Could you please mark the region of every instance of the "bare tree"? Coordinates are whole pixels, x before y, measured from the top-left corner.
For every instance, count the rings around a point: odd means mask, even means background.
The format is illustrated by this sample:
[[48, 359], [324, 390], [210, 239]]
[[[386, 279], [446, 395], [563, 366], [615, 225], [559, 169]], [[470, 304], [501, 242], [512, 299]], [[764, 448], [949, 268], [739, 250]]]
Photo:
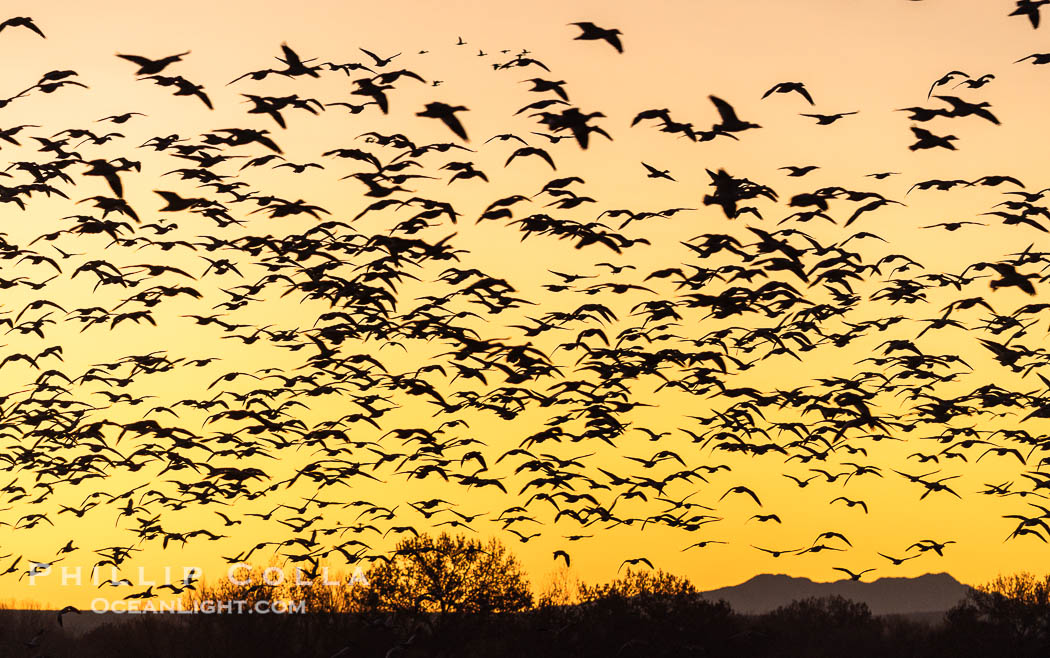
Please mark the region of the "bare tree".
[[406, 539], [399, 543], [393, 559], [373, 565], [365, 575], [369, 585], [354, 589], [355, 604], [361, 611], [374, 611], [428, 613], [480, 613], [521, 611], [531, 607], [532, 595], [528, 581], [517, 560], [496, 538], [485, 544], [461, 535], [453, 537], [444, 533], [436, 538], [426, 535]]

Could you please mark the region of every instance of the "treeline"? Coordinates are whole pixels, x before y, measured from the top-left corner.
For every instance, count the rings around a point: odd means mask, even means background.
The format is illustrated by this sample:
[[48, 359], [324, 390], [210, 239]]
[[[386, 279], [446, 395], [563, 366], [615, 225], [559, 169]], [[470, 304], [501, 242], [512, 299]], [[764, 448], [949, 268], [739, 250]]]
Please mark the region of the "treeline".
[[763, 615], [736, 614], [726, 602], [706, 600], [688, 580], [661, 571], [629, 570], [612, 582], [596, 585], [574, 582], [565, 570], [535, 596], [517, 562], [498, 541], [487, 544], [445, 535], [406, 540], [390, 562], [379, 562], [363, 573], [369, 584], [361, 585], [361, 572], [316, 577], [306, 583], [265, 584], [262, 568], [255, 568], [234, 583], [200, 584], [185, 594], [185, 605], [216, 600], [257, 602], [302, 601], [305, 612], [298, 614], [260, 614], [127, 615], [77, 634], [57, 625], [51, 612], [0, 613], [0, 656], [164, 656], [202, 658], [213, 656], [376, 656], [397, 657], [597, 656], [822, 657], [1050, 657], [1050, 575], [1041, 579], [1026, 573], [1001, 578], [972, 591], [937, 624], [901, 617], [873, 615], [867, 605], [836, 597], [802, 599]]

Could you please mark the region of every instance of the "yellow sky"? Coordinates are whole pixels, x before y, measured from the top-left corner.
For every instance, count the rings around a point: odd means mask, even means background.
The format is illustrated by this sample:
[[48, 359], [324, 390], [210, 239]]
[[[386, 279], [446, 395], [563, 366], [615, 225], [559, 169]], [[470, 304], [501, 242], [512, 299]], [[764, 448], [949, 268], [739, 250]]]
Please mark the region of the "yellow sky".
[[[681, 294], [669, 281], [643, 281], [648, 272], [689, 262], [711, 267], [737, 262], [722, 255], [702, 264], [681, 242], [704, 233], [726, 233], [750, 243], [748, 224], [771, 232], [787, 214], [790, 197], [830, 185], [876, 192], [908, 205], [883, 207], [843, 229], [855, 203], [832, 201], [836, 227], [818, 221], [794, 226], [826, 245], [865, 229], [888, 240], [851, 243], [867, 261], [904, 253], [932, 272], [960, 272], [972, 262], [1001, 260], [1031, 244], [1045, 250], [1046, 234], [982, 217], [1008, 187], [907, 192], [916, 181], [1010, 174], [1035, 191], [1046, 185], [1044, 120], [1050, 69], [1013, 61], [1046, 47], [1024, 19], [1006, 17], [1009, 3], [882, 0], [779, 2], [401, 2], [185, 2], [162, 6], [103, 0], [91, 3], [9, 3], [7, 14], [32, 16], [48, 39], [13, 26], [0, 33], [0, 96], [16, 94], [51, 69], [75, 69], [88, 87], [31, 94], [0, 110], [0, 129], [29, 122], [21, 148], [0, 144], [6, 162], [40, 158], [29, 135], [49, 136], [70, 127], [120, 131], [125, 139], [83, 149], [84, 159], [125, 156], [142, 162], [142, 174], [124, 174], [127, 200], [146, 224], [162, 218], [156, 189], [220, 198], [164, 172], [189, 164], [135, 147], [153, 136], [175, 133], [197, 141], [202, 133], [232, 126], [267, 129], [291, 162], [318, 162], [326, 168], [302, 174], [262, 167], [239, 173], [242, 159], [215, 167], [263, 192], [324, 206], [333, 220], [348, 221], [372, 202], [359, 181], [339, 179], [368, 166], [320, 155], [331, 148], [365, 148], [387, 161], [396, 153], [356, 138], [367, 131], [403, 132], [418, 144], [457, 140], [440, 122], [415, 115], [433, 100], [470, 108], [459, 114], [475, 151], [424, 155], [422, 173], [440, 178], [405, 183], [418, 195], [450, 202], [463, 216], [415, 235], [432, 243], [454, 232], [461, 263], [508, 280], [533, 307], [463, 321], [484, 337], [541, 346], [569, 378], [580, 352], [553, 351], [585, 326], [528, 338], [512, 325], [589, 302], [605, 303], [619, 315], [608, 335], [639, 324], [630, 307], [654, 296], [546, 292], [541, 286], [559, 282], [548, 270], [605, 277], [579, 281], [576, 289], [610, 279], [596, 263], [634, 264], [615, 281], [651, 286], [659, 299]], [[481, 439], [490, 477], [506, 477], [508, 496], [429, 479], [409, 482], [388, 463], [375, 472], [381, 480], [322, 490], [321, 499], [399, 505], [396, 524], [429, 525], [407, 502], [444, 497], [465, 514], [484, 514], [472, 527], [507, 541], [539, 584], [553, 568], [552, 550], [569, 549], [575, 573], [589, 582], [613, 578], [623, 559], [647, 555], [658, 567], [687, 576], [703, 589], [725, 586], [766, 571], [833, 580], [832, 566], [878, 569], [871, 578], [948, 571], [964, 582], [984, 582], [1000, 572], [1042, 569], [1048, 546], [1032, 536], [1003, 541], [1015, 525], [1002, 515], [1034, 512], [1023, 500], [976, 494], [990, 482], [1027, 486], [1014, 459], [968, 451], [969, 463], [918, 464], [908, 454], [943, 451], [936, 425], [921, 426], [898, 443], [850, 437], [868, 456], [834, 453], [825, 464], [788, 461], [779, 453], [748, 457], [693, 445], [679, 427], [701, 432], [695, 420], [734, 401], [656, 389], [662, 381], [650, 375], [631, 383], [632, 400], [653, 404], [622, 416], [624, 423], [672, 433], [658, 444], [631, 429], [612, 446], [595, 441], [537, 447], [565, 459], [594, 452], [584, 473], [604, 483], [597, 469], [662, 478], [678, 469], [676, 461], [645, 470], [627, 459], [675, 449], [690, 466], [730, 464], [703, 483], [674, 482], [665, 493], [713, 507], [720, 520], [692, 533], [660, 526], [557, 523], [547, 502], [529, 505], [544, 525], [523, 523], [516, 529], [543, 535], [523, 544], [492, 519], [528, 498], [516, 495], [530, 477], [512, 472], [524, 458], [495, 459], [568, 408], [532, 408], [510, 422], [472, 411], [447, 436]], [[0, 340], [5, 354], [63, 345], [65, 362], [50, 364], [73, 376], [96, 364], [162, 349], [172, 358], [222, 357], [209, 366], [138, 376], [128, 393], [156, 396], [141, 405], [106, 405], [99, 385], [79, 385], [72, 396], [100, 406], [90, 417], [131, 423], [154, 405], [277, 384], [244, 379], [207, 389], [224, 372], [301, 367], [305, 355], [262, 341], [248, 345], [180, 316], [209, 313], [233, 286], [253, 283], [268, 272], [239, 253], [242, 273], [163, 281], [195, 286], [205, 298], [168, 300], [153, 310], [158, 327], [124, 323], [112, 330], [65, 321], [47, 328], [47, 338], [9, 333]], [[881, 333], [873, 330], [844, 350], [824, 345], [798, 359], [778, 355], [726, 379], [727, 385], [772, 391], [813, 385], [816, 379], [877, 369], [856, 364], [889, 339], [911, 338], [952, 299], [983, 294], [1004, 315], [1033, 300], [1013, 289], [991, 293], [983, 279], [961, 292], [931, 289], [926, 305], [861, 301], [848, 322], [905, 314], [909, 319]], [[101, 487], [116, 495], [140, 484], [172, 492], [154, 467], [65, 487], [35, 507], [16, 500], [0, 518], [15, 525], [24, 514], [46, 512], [57, 527], [0, 528], [0, 569], [17, 556], [46, 563], [70, 537], [80, 547], [63, 564], [91, 569], [95, 549], [137, 542], [111, 504], [77, 518], [56, 512]], [[162, 552], [158, 540], [144, 543], [126, 575], [201, 565], [214, 578], [226, 571], [221, 559], [256, 543], [293, 536], [286, 526], [241, 516], [308, 498], [314, 490], [301, 484], [253, 501], [172, 511], [152, 506], [171, 533], [203, 527], [231, 537], [218, 543], [198, 540]], [[319, 62], [369, 62], [359, 48], [397, 57], [385, 70], [407, 68], [428, 81], [398, 80], [388, 115], [330, 108], [319, 116], [286, 109], [287, 130], [265, 116], [247, 115], [246, 93], [354, 102], [350, 76], [229, 82], [246, 71], [275, 67], [282, 41]], [[618, 255], [598, 245], [575, 250], [570, 242], [517, 233], [505, 220], [474, 223], [490, 202], [515, 194], [535, 195], [547, 180], [566, 175], [586, 179], [576, 190], [599, 201], [571, 211], [543, 208], [544, 196], [514, 207], [515, 218], [542, 212], [589, 223], [606, 209], [700, 208], [626, 227], [623, 234], [651, 241]], [[93, 274], [70, 275], [79, 263], [102, 258], [123, 265], [164, 262], [200, 276], [216, 253], [110, 246], [105, 236], [67, 236], [55, 244], [73, 255], [46, 291], [4, 290], [3, 308], [13, 316], [32, 300], [48, 296], [65, 307], [115, 307], [135, 291], [96, 284]], [[958, 135], [958, 151], [909, 151], [911, 123], [897, 107], [939, 105], [925, 99], [932, 81], [953, 69], [996, 78], [980, 90], [940, 90], [990, 103], [1002, 126], [969, 116], [924, 124], [934, 132]], [[1027, 393], [1042, 389], [1034, 374], [1023, 378], [996, 364], [976, 342], [982, 310], [954, 314], [972, 329], [929, 332], [920, 343], [927, 353], [963, 355], [975, 371], [937, 390], [955, 396], [989, 383]], [[607, 115], [596, 122], [614, 138], [595, 136], [585, 152], [568, 139], [553, 145], [529, 132], [541, 128], [518, 108], [548, 95], [529, 93], [523, 79], [564, 80], [573, 106]], [[275, 329], [308, 331], [329, 305], [283, 293], [282, 283], [227, 320]], [[709, 95], [718, 95], [762, 128], [700, 144], [658, 131], [652, 120], [628, 127], [638, 111], [668, 107], [674, 119], [705, 129], [719, 119]], [[307, 216], [272, 220], [236, 205], [247, 226], [220, 230], [189, 212], [162, 216], [180, 227], [159, 239], [302, 234], [317, 223]], [[708, 168], [774, 187], [782, 202], [759, 201], [764, 220], [727, 218], [700, 199], [710, 192]], [[0, 213], [7, 239], [24, 247], [41, 234], [71, 226], [62, 217], [92, 209], [35, 194], [26, 212], [6, 203]], [[134, 66], [113, 53], [162, 56], [188, 50], [192, 53], [166, 71], [204, 85], [216, 109], [133, 77]], [[391, 373], [411, 372], [452, 348], [440, 342], [408, 341], [405, 348], [350, 340], [345, 353], [375, 353]], [[358, 422], [353, 440], [378, 440], [388, 429], [438, 426], [437, 406], [399, 395], [378, 429]], [[53, 577], [30, 586], [8, 574], [4, 594], [49, 605], [86, 604], [98, 590], [60, 586]], [[799, 488], [785, 477], [856, 460], [880, 467], [885, 475]], [[672, 332], [691, 340], [724, 327], [774, 327], [778, 320], [750, 314], [712, 321], [696, 308]], [[277, 482], [320, 456], [292, 448], [273, 451], [276, 459], [213, 460], [212, 465], [262, 468]], [[435, 280], [450, 261], [407, 270], [421, 279], [399, 285], [399, 312], [407, 312], [419, 296], [450, 291]], [[849, 551], [773, 558], [751, 547], [802, 548], [824, 531], [843, 532], [854, 545]], [[342, 396], [300, 397], [311, 408], [291, 410], [308, 426], [358, 410]], [[486, 139], [510, 131], [551, 152], [558, 171], [532, 157], [503, 166], [516, 144]], [[939, 558], [930, 553], [894, 568], [875, 552], [898, 556], [922, 538], [957, 541]], [[622, 30], [624, 55], [601, 42], [575, 40], [574, 20]], [[891, 471], [926, 474], [939, 467], [962, 498], [931, 494]], [[204, 423], [206, 415], [183, 408], [183, 417], [149, 415], [199, 433], [234, 430], [237, 422]], [[365, 235], [388, 232], [408, 211], [366, 214], [353, 228]], [[454, 182], [437, 166], [451, 160], [470, 160], [491, 179]], [[617, 501], [616, 514], [641, 519], [665, 510], [651, 499]], [[21, 390], [40, 374], [23, 362], [0, 370], [11, 392]], [[45, 279], [50, 267], [4, 262], [1, 278]], [[811, 108], [798, 94], [760, 96], [781, 81], [804, 81], [817, 103]], [[444, 395], [488, 389], [449, 375], [428, 377]], [[492, 70], [524, 49], [551, 69]], [[313, 510], [325, 525], [352, 524], [361, 508]], [[103, 181], [79, 176], [71, 200], [109, 192]], [[937, 221], [987, 221], [952, 233], [917, 228]], [[860, 112], [820, 127], [799, 112]], [[125, 110], [148, 114], [116, 127], [94, 121]], [[1019, 426], [1019, 416], [971, 420], [981, 429]], [[762, 509], [743, 497], [720, 495], [739, 484], [759, 493]], [[670, 171], [676, 182], [647, 179], [641, 161]], [[840, 495], [867, 501], [871, 514], [829, 502]], [[1043, 318], [1021, 342], [1034, 348], [1046, 342]], [[144, 441], [114, 435], [107, 440], [125, 455]], [[818, 164], [805, 178], [788, 178], [779, 166]], [[903, 398], [882, 394], [880, 413], [901, 413]], [[394, 539], [346, 534], [385, 551]], [[778, 513], [782, 525], [749, 520], [754, 513]], [[797, 413], [770, 410], [768, 421], [798, 421]], [[31, 484], [35, 475], [24, 470], [1, 478]], [[259, 156], [264, 148], [232, 147], [228, 154]], [[881, 287], [879, 278], [856, 288], [865, 298]], [[244, 522], [224, 529], [215, 508]], [[683, 547], [706, 539], [728, 542], [682, 552]], [[864, 176], [879, 170], [902, 172], [881, 182]], [[389, 389], [354, 390], [355, 394], [389, 396]], [[387, 437], [387, 452], [412, 451]], [[365, 449], [354, 449], [353, 461], [376, 458]], [[594, 492], [608, 508], [617, 492]], [[450, 470], [470, 473], [460, 462], [459, 447]], [[750, 363], [760, 351], [732, 356]], [[1022, 424], [1036, 436], [1044, 423]], [[594, 535], [569, 544], [568, 534]], [[783, 275], [804, 294], [806, 284]]]

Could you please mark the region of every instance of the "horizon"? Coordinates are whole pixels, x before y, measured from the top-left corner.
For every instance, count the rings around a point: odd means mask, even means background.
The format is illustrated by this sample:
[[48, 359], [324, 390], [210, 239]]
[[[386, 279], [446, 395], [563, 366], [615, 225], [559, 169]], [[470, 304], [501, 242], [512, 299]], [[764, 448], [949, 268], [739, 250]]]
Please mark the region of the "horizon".
[[[945, 576], [953, 582], [970, 589], [982, 587], [987, 583], [974, 585], [963, 582], [946, 572], [929, 572], [913, 576], [882, 576], [867, 580], [855, 581], [848, 578], [841, 578], [837, 580], [819, 581], [803, 576], [794, 576], [789, 574], [767, 572], [754, 575], [740, 582], [699, 590], [700, 595], [706, 595], [723, 590], [736, 589], [763, 578], [778, 578], [801, 581], [817, 585], [833, 585], [849, 583], [855, 583], [859, 585], [871, 585], [886, 581], [916, 581]], [[20, 605], [32, 606], [40, 603], [30, 600], [18, 600], [10, 598], [5, 600], [0, 600], [0, 612], [30, 611], [53, 612], [60, 610], [60, 607], [16, 607]], [[148, 610], [87, 610], [96, 614], [143, 614], [173, 612], [160, 608]], [[199, 582], [199, 587], [204, 588], [212, 587], [224, 581], [224, 578], [212, 579], [202, 578]], [[156, 606], [171, 604], [181, 600], [173, 597], [153, 602]], [[342, 575], [333, 571], [329, 577], [338, 579]], [[603, 583], [586, 583], [591, 586]], [[538, 589], [533, 595], [541, 593]], [[308, 579], [301, 581], [308, 584]], [[539, 585], [530, 581], [533, 586]], [[1000, 578], [1007, 574], [999, 574]], [[614, 581], [624, 574], [620, 574]]]

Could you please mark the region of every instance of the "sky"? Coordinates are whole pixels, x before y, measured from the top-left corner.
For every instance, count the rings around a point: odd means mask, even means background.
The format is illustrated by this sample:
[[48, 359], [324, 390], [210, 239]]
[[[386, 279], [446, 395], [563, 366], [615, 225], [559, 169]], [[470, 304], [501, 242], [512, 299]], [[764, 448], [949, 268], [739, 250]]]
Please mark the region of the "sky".
[[[720, 347], [700, 339], [719, 329], [736, 338], [757, 328], [777, 332], [784, 318], [750, 312], [722, 319], [686, 307], [662, 343], [634, 342], [640, 349], [716, 349], [751, 366], [719, 376], [728, 387], [819, 392], [831, 377], [851, 377], [883, 366], [861, 359], [884, 356], [887, 340], [915, 340], [925, 354], [960, 355], [969, 366], [931, 390], [939, 397], [960, 396], [988, 383], [1027, 394], [1029, 403], [1047, 393], [1036, 376], [998, 365], [980, 339], [1037, 347], [1046, 341], [1045, 317], [1018, 338], [983, 330], [981, 307], [951, 315], [963, 326], [918, 333], [953, 300], [981, 296], [1004, 315], [1040, 299], [1013, 287], [989, 289], [988, 279], [927, 291], [925, 302], [891, 304], [876, 295], [889, 279], [963, 270], [1043, 249], [1046, 233], [1030, 226], [1005, 226], [983, 214], [1010, 197], [1011, 185], [910, 189], [927, 180], [1012, 175], [1030, 192], [1048, 186], [1044, 121], [1050, 68], [1015, 61], [1044, 48], [1042, 30], [1008, 16], [1013, 2], [860, 0], [709, 2], [184, 2], [162, 6], [104, 0], [91, 3], [43, 2], [6, 4], [10, 16], [31, 16], [47, 38], [13, 25], [0, 32], [0, 97], [15, 96], [47, 71], [75, 69], [77, 85], [15, 98], [0, 110], [0, 129], [31, 123], [17, 136], [20, 146], [0, 144], [4, 164], [45, 160], [32, 137], [74, 128], [119, 132], [113, 141], [76, 148], [84, 160], [126, 157], [142, 164], [120, 176], [141, 222], [129, 221], [124, 238], [69, 234], [32, 242], [98, 212], [82, 198], [111, 195], [105, 181], [82, 175], [85, 165], [69, 165], [76, 183], [53, 182], [70, 197], [33, 193], [22, 211], [12, 202], [0, 206], [7, 241], [55, 258], [61, 273], [45, 263], [3, 261], [0, 278], [38, 282], [55, 275], [43, 289], [5, 288], [2, 304], [13, 329], [0, 339], [4, 356], [63, 346], [62, 361], [3, 363], [4, 453], [10, 456], [9, 480], [30, 491], [0, 496], [0, 569], [22, 558], [5, 578], [5, 596], [55, 607], [89, 604], [100, 590], [58, 583], [57, 567], [82, 567], [83, 580], [105, 546], [135, 547], [119, 576], [148, 581], [197, 565], [212, 579], [225, 573], [224, 559], [258, 544], [333, 528], [316, 550], [356, 537], [369, 545], [368, 554], [391, 550], [393, 524], [439, 532], [461, 512], [478, 538], [499, 537], [520, 559], [539, 589], [561, 564], [551, 559], [555, 549], [572, 554], [571, 575], [589, 582], [609, 581], [627, 559], [645, 556], [657, 567], [690, 578], [702, 590], [739, 583], [760, 572], [837, 580], [835, 568], [875, 569], [866, 579], [945, 571], [970, 584], [1045, 564], [1048, 532], [1007, 538], [1017, 525], [1005, 515], [1037, 516], [1038, 496], [978, 494], [995, 483], [1030, 491], [1040, 456], [982, 455], [988, 447], [1015, 447], [997, 429], [1023, 429], [1038, 437], [1046, 421], [1009, 409], [891, 432], [880, 442], [848, 431], [844, 443], [819, 463], [800, 460], [808, 452], [791, 446], [782, 453], [743, 455], [692, 442], [684, 430], [703, 432], [701, 420], [740, 401], [717, 392], [676, 390], [654, 374], [627, 381], [631, 400], [646, 404], [616, 415], [630, 429], [606, 443], [600, 439], [542, 445], [534, 449], [564, 459], [586, 455], [579, 470], [601, 485], [606, 474], [664, 477], [684, 465], [663, 461], [650, 468], [629, 459], [674, 450], [687, 467], [729, 465], [707, 481], [674, 481], [664, 491], [669, 500], [689, 499], [717, 519], [694, 532], [662, 524], [659, 492], [631, 487], [590, 490], [625, 523], [580, 526], [540, 499], [525, 506], [537, 521], [511, 524], [524, 542], [496, 518], [544, 488], [518, 493], [532, 477], [514, 470], [529, 458], [504, 455], [571, 408], [530, 404], [512, 419], [474, 408], [438, 416], [434, 404], [355, 378], [319, 396], [301, 382], [245, 409], [290, 402], [283, 410], [305, 428], [362, 411], [352, 396], [375, 396], [364, 404], [393, 408], [374, 423], [352, 421], [351, 440], [377, 441], [387, 455], [415, 449], [388, 432], [462, 418], [469, 426], [451, 426], [447, 438], [475, 439], [484, 443], [448, 448], [448, 473], [473, 474], [476, 464], [463, 454], [476, 449], [510, 493], [464, 485], [435, 476], [408, 478], [398, 459], [316, 495], [326, 501], [396, 508], [396, 522], [358, 514], [369, 506], [280, 509], [268, 520], [247, 517], [286, 504], [297, 507], [316, 491], [304, 479], [253, 498], [171, 508], [141, 498], [150, 489], [174, 496], [175, 483], [207, 480], [207, 468], [163, 472], [161, 458], [130, 471], [116, 459], [104, 478], [33, 488], [65, 461], [94, 450], [61, 439], [42, 440], [18, 413], [45, 368], [74, 379], [61, 399], [92, 406], [77, 423], [105, 420], [125, 425], [148, 417], [206, 436], [236, 431], [239, 421], [180, 408], [179, 415], [146, 411], [176, 401], [278, 386], [281, 378], [307, 372], [317, 327], [355, 309], [306, 298], [303, 283], [316, 279], [297, 268], [327, 260], [276, 261], [284, 269], [267, 269], [266, 254], [175, 246], [170, 251], [142, 240], [299, 236], [326, 220], [340, 239], [391, 234], [408, 209], [371, 211], [364, 183], [346, 177], [369, 165], [322, 155], [335, 148], [367, 149], [388, 164], [397, 153], [359, 135], [402, 133], [417, 144], [448, 143], [472, 149], [422, 154], [403, 194], [451, 203], [461, 217], [400, 236], [436, 242], [450, 236], [460, 260], [404, 265], [394, 317], [406, 318], [422, 297], [447, 294], [456, 285], [439, 280], [445, 267], [477, 270], [507, 282], [524, 302], [498, 315], [457, 297], [447, 311], [474, 311], [454, 320], [482, 337], [545, 352], [563, 374], [522, 384], [547, 393], [560, 379], [596, 380], [580, 368], [583, 349], [565, 349], [588, 323], [529, 336], [527, 328], [547, 312], [567, 312], [583, 303], [604, 303], [618, 319], [601, 329], [646, 329], [635, 305], [658, 299], [683, 303], [689, 291], [648, 274], [685, 264], [703, 268], [741, 265], [732, 253], [701, 259], [685, 244], [704, 234], [726, 234], [753, 245], [757, 232], [794, 227], [822, 246], [841, 242], [860, 229], [881, 236], [847, 243], [866, 263], [900, 253], [922, 264], [892, 275], [891, 265], [855, 284], [858, 303], [823, 332], [849, 331], [844, 323], [905, 316], [886, 330], [869, 326], [844, 349], [827, 344], [761, 359], [770, 347]], [[326, 210], [322, 217], [272, 217], [170, 172], [193, 164], [140, 146], [153, 136], [176, 135], [198, 144], [204, 134], [225, 128], [267, 129], [290, 163], [314, 162], [324, 166], [299, 173], [270, 167], [240, 168], [267, 150], [259, 144], [222, 149], [236, 158], [212, 168], [258, 194], [301, 200]], [[317, 113], [283, 110], [283, 129], [265, 114], [250, 114], [248, 94], [359, 103], [352, 81], [368, 72], [323, 71], [321, 76], [232, 81], [246, 72], [275, 67], [284, 42], [310, 62], [365, 63], [378, 72], [407, 69], [426, 81], [401, 77], [390, 92], [390, 114], [372, 106], [355, 115], [336, 105]], [[585, 223], [615, 209], [685, 209], [667, 218], [650, 218], [622, 228], [607, 215], [600, 220], [625, 236], [647, 240], [617, 254], [602, 246], [522, 233], [508, 220], [475, 221], [494, 200], [528, 196], [513, 207], [514, 219], [541, 212]], [[455, 376], [448, 340], [349, 340], [337, 347], [377, 359], [388, 374], [439, 364], [447, 370], [425, 373], [447, 400], [485, 394], [504, 383], [493, 369], [484, 381]], [[528, 92], [530, 78], [563, 81], [572, 106], [602, 115], [593, 121], [612, 138], [593, 135], [586, 150], [570, 139], [550, 144], [525, 105], [552, 95]], [[975, 116], [939, 117], [923, 125], [897, 110], [913, 106], [947, 108], [927, 93], [950, 70], [995, 78], [978, 90], [952, 87], [933, 92], [989, 103], [1001, 126]], [[894, 202], [843, 225], [859, 204], [832, 199], [833, 222], [787, 220], [793, 196], [832, 186], [874, 192]], [[315, 447], [269, 444], [270, 455], [212, 456], [209, 467], [261, 468], [268, 478], [250, 484], [256, 491], [289, 477], [322, 457]], [[706, 142], [660, 131], [654, 119], [631, 124], [640, 111], [665, 108], [700, 131], [720, 120], [709, 95], [727, 100], [741, 117], [762, 127]], [[761, 217], [730, 218], [702, 198], [712, 192], [710, 171], [724, 171], [776, 190], [777, 200], [758, 199]], [[215, 108], [137, 77], [117, 52], [155, 58], [190, 51], [162, 75], [180, 75], [203, 86]], [[182, 359], [165, 372], [137, 373], [127, 385], [75, 378], [99, 365], [158, 351]], [[243, 225], [220, 227], [196, 213], [166, 212], [156, 190], [223, 200]], [[185, 316], [211, 314], [237, 287], [275, 272], [293, 277], [265, 287], [221, 319], [245, 328], [228, 333]], [[991, 443], [960, 449], [969, 460], [921, 464], [911, 455], [937, 453], [950, 446], [933, 439], [947, 427], [979, 429]], [[166, 272], [138, 285], [100, 285], [91, 270], [77, 268], [103, 259], [140, 279], [141, 264], [163, 264], [188, 273]], [[543, 207], [557, 199], [535, 194], [554, 177], [580, 176], [572, 189], [595, 200], [576, 208]], [[457, 114], [470, 138], [461, 141], [438, 120], [416, 115], [434, 101], [467, 107]], [[124, 498], [75, 515], [87, 496], [100, 489], [116, 496], [140, 485], [131, 517], [117, 515]], [[164, 298], [156, 307], [127, 300], [150, 285], [191, 285], [199, 295]], [[848, 471], [846, 461], [878, 467], [883, 474], [824, 482], [819, 474], [804, 489], [785, 477]], [[913, 150], [910, 125], [956, 136], [956, 150]], [[162, 543], [162, 534], [135, 535], [154, 516], [167, 533], [203, 528], [226, 537]], [[150, 441], [170, 449], [169, 438], [132, 437], [113, 426], [103, 430], [121, 459]], [[621, 30], [624, 53], [604, 42], [574, 40], [582, 20]], [[505, 164], [520, 143], [489, 139], [509, 133], [545, 149], [558, 168], [530, 156]], [[946, 482], [959, 496], [937, 491], [922, 499], [923, 487], [892, 471], [958, 478]], [[912, 414], [922, 400], [881, 391], [878, 414]], [[904, 558], [920, 540], [952, 541], [941, 556], [927, 552], [896, 567], [878, 553]], [[27, 565], [57, 558], [57, 549], [72, 538], [78, 549], [63, 556], [52, 576], [28, 578]], [[818, 422], [817, 414], [771, 408], [757, 423]], [[357, 276], [376, 253], [341, 252], [340, 277]], [[451, 161], [471, 161], [489, 180], [449, 181]], [[96, 327], [66, 315], [75, 308], [99, 307], [112, 316]], [[816, 104], [811, 106], [797, 93], [762, 95], [778, 82], [803, 82]], [[756, 548], [801, 549], [822, 542], [839, 550], [774, 557]], [[781, 272], [802, 296], [830, 300], [830, 292]], [[449, 501], [442, 512], [427, 520], [408, 503], [427, 499]], [[113, 325], [112, 314], [126, 309], [150, 310], [151, 319]], [[821, 127], [800, 113], [858, 112]], [[493, 69], [525, 52], [551, 71], [536, 66]], [[18, 319], [55, 320], [41, 326], [43, 335], [14, 329]], [[647, 287], [619, 293], [586, 287], [612, 281]], [[554, 293], [555, 272], [587, 276]], [[205, 258], [228, 258], [238, 271], [217, 274]], [[953, 231], [920, 228], [940, 222], [982, 222]], [[375, 460], [367, 445], [342, 456], [353, 462]], [[142, 112], [124, 124], [98, 123], [100, 116]], [[869, 513], [831, 501], [838, 496], [867, 501]], [[818, 165], [804, 177], [788, 177], [785, 165]], [[767, 439], [783, 447], [798, 437], [773, 431]], [[675, 179], [648, 179], [643, 161]], [[26, 514], [45, 513], [49, 520], [27, 528]], [[362, 48], [393, 60], [378, 68]], [[639, 427], [669, 434], [651, 443]], [[633, 265], [619, 275], [597, 264]], [[739, 485], [759, 495], [722, 494]], [[22, 309], [48, 298], [60, 306]], [[204, 464], [203, 448], [184, 453]]]

